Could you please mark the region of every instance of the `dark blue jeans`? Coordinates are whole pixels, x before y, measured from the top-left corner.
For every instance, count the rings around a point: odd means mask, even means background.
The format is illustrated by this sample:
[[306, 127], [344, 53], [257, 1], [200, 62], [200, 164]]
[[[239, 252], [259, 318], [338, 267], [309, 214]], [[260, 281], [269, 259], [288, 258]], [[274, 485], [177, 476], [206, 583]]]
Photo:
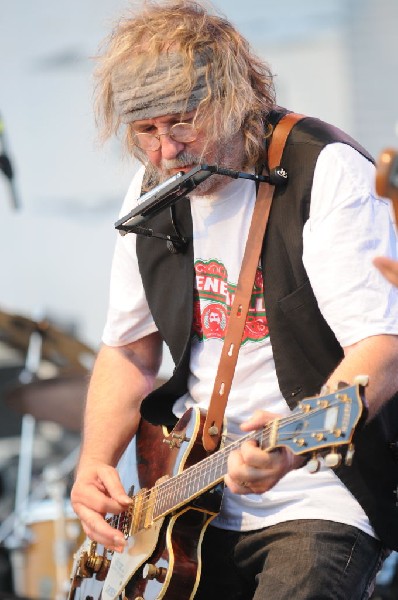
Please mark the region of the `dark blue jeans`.
[[204, 537], [202, 552], [202, 575], [194, 600], [367, 600], [372, 592], [376, 575], [381, 566], [386, 554], [380, 542], [354, 527], [323, 520], [299, 520], [282, 523], [257, 531], [241, 533], [222, 530], [209, 526]]

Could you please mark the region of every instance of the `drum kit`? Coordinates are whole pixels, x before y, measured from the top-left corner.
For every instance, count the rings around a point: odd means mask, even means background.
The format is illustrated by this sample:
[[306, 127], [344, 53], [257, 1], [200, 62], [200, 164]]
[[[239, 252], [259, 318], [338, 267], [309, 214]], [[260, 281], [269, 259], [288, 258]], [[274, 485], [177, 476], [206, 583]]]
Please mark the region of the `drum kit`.
[[70, 489], [79, 451], [81, 422], [88, 377], [94, 358], [94, 351], [68, 331], [46, 319], [35, 320], [24, 316], [0, 311], [0, 462], [1, 466], [0, 489], [0, 598], [9, 599], [65, 600], [68, 594], [70, 574], [74, 553], [84, 539], [82, 529], [69, 501]]

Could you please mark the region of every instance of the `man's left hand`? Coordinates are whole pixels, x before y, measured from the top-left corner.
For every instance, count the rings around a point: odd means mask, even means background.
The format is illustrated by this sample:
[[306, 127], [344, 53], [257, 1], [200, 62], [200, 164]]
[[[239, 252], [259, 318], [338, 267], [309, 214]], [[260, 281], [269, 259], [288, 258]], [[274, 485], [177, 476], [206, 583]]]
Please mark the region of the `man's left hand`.
[[[225, 478], [225, 483], [232, 492], [237, 494], [262, 493], [270, 489], [287, 473], [302, 466], [304, 462], [303, 457], [294, 455], [289, 449], [284, 447], [269, 451], [261, 449], [253, 439], [242, 443], [240, 448], [231, 452], [228, 459], [228, 472]], [[263, 428], [268, 423], [279, 416], [273, 413], [262, 411], [256, 411], [252, 418], [242, 424], [241, 429], [246, 432]]]

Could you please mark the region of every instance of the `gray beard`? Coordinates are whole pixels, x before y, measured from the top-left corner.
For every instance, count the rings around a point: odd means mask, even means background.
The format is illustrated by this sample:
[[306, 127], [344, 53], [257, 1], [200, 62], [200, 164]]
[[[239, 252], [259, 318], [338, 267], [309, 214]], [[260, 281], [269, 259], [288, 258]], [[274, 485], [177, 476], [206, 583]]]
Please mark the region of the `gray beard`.
[[[171, 177], [171, 169], [182, 168], [191, 165], [210, 164], [234, 170], [242, 170], [244, 159], [243, 145], [241, 135], [242, 134], [238, 134], [231, 139], [220, 144], [214, 156], [208, 157], [212, 160], [207, 161], [207, 156], [205, 151], [202, 155], [196, 155], [186, 150], [180, 153], [175, 159], [169, 160], [162, 160], [160, 168], [155, 167], [149, 163], [146, 168], [150, 170], [150, 177], [153, 177], [158, 184]], [[194, 196], [205, 196], [212, 195], [216, 193], [230, 182], [230, 178], [223, 175], [212, 175], [195, 188]]]

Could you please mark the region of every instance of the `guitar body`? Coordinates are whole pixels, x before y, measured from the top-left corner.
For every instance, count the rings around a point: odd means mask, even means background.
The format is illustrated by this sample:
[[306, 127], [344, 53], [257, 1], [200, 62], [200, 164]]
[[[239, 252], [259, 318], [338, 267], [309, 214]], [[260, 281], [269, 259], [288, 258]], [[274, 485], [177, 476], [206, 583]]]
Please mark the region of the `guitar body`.
[[[201, 544], [206, 527], [219, 511], [221, 505], [223, 485], [216, 485], [189, 504], [185, 504], [166, 516], [156, 520], [148, 526], [127, 537], [127, 546], [122, 553], [112, 553], [110, 566], [104, 582], [98, 581], [95, 575], [91, 578], [84, 578], [69, 596], [70, 600], [114, 600], [122, 596], [124, 600], [150, 600], [161, 599], [168, 600], [181, 600], [183, 589], [186, 600], [193, 597], [199, 582], [201, 565], [200, 556]], [[144, 490], [152, 488], [159, 480], [174, 476], [205, 458], [207, 454], [201, 443], [205, 414], [193, 409], [186, 412], [169, 435], [163, 428], [142, 421], [136, 439], [137, 476], [140, 489]]]
[[[193, 596], [199, 582], [200, 574], [200, 549], [206, 527], [219, 511], [222, 498], [222, 486], [217, 486], [198, 498], [190, 505], [182, 507], [164, 519], [157, 536], [157, 544], [151, 556], [147, 557], [145, 563], [152, 565], [151, 570], [159, 579], [142, 577], [146, 567], [137, 570], [124, 591], [126, 599], [131, 600], [141, 597], [145, 600], [153, 600], [162, 598], [166, 600], [181, 600], [181, 590], [185, 591], [187, 600]], [[169, 436], [165, 435], [165, 430], [142, 421], [137, 436], [137, 469], [140, 488], [150, 488], [165, 475], [173, 476], [192, 465], [197, 463], [207, 456], [202, 444], [202, 434], [206, 415], [198, 411], [190, 410], [184, 414]]]
[[[136, 572], [125, 588], [124, 595], [127, 600], [135, 600], [140, 597], [149, 600], [161, 599], [168, 600], [181, 600], [184, 589], [184, 600], [193, 599], [200, 577], [200, 550], [204, 532], [208, 524], [214, 516], [194, 509], [187, 509], [166, 518], [159, 533], [155, 550], [146, 560], [146, 565], [151, 565], [151, 570], [157, 578], [151, 579], [145, 576], [149, 567], [136, 568]], [[107, 599], [106, 593], [102, 598]]]

